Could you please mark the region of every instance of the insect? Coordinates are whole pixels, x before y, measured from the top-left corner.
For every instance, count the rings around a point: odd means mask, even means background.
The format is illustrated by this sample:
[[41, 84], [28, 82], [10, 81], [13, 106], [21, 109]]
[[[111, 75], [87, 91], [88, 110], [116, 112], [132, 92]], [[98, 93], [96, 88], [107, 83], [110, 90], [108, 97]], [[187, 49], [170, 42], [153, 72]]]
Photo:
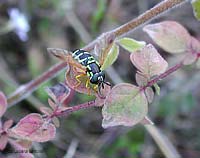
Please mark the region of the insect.
[[[99, 93], [101, 94], [101, 88], [104, 88], [104, 84], [111, 86], [110, 83], [106, 82], [105, 79], [105, 71], [101, 70], [101, 64], [88, 52], [84, 50], [80, 49], [78, 49], [72, 52], [69, 52], [63, 49], [52, 48], [48, 48], [48, 51], [52, 53], [56, 56], [66, 61], [70, 64], [75, 67], [77, 67], [85, 72], [76, 76], [76, 79], [78, 82], [77, 86], [81, 83], [80, 78], [86, 75], [87, 75], [88, 78], [86, 82], [86, 88], [89, 88], [89, 82], [92, 84], [96, 85], [98, 88]], [[102, 60], [101, 63], [103, 62]], [[73, 59], [70, 59], [71, 58]]]

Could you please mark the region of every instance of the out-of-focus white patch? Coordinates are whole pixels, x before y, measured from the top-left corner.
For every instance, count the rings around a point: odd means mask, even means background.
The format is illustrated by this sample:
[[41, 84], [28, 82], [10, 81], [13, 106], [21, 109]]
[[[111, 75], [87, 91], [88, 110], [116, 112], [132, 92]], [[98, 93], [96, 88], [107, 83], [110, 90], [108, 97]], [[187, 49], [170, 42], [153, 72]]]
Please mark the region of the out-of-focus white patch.
[[20, 12], [17, 8], [11, 8], [13, 9], [9, 9], [8, 12], [8, 13], [10, 17], [10, 22], [11, 24], [14, 28], [15, 32], [19, 37], [22, 41], [27, 41], [28, 39], [28, 34], [27, 34], [30, 29], [30, 27], [27, 19], [24, 14]]

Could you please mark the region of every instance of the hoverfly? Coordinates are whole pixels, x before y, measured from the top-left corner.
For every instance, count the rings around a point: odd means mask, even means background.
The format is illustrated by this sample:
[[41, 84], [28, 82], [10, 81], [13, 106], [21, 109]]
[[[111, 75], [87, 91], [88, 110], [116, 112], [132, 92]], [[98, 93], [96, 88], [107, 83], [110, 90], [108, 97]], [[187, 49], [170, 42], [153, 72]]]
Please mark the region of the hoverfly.
[[72, 52], [67, 51], [67, 50], [55, 48], [48, 48], [48, 51], [52, 53], [53, 53], [53, 55], [67, 62], [72, 66], [76, 67], [83, 71], [85, 73], [82, 73], [76, 76], [75, 77], [78, 83], [76, 86], [78, 86], [81, 82], [80, 78], [84, 76], [86, 76], [88, 77], [85, 85], [89, 90], [89, 83], [93, 84], [95, 85], [94, 89], [96, 90], [98, 87], [98, 91], [101, 95], [101, 88], [104, 88], [104, 84], [111, 86], [110, 83], [106, 82], [105, 79], [105, 71], [101, 70], [101, 64], [103, 63], [103, 59], [99, 62], [88, 52], [84, 50], [80, 49], [75, 50]]

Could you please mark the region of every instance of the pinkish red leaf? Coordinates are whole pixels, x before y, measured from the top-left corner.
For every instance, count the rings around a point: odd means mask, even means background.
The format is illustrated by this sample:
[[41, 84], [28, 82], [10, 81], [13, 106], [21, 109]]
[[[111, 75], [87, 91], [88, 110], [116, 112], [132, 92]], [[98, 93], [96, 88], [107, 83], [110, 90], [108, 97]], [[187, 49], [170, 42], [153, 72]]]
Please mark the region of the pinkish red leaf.
[[188, 47], [188, 51], [193, 54], [194, 54], [198, 53], [199, 55], [200, 51], [200, 41], [193, 37], [191, 37], [190, 43]]
[[188, 65], [192, 64], [197, 61], [198, 56], [200, 53], [200, 43], [196, 38], [192, 37], [191, 36], [190, 44], [189, 44], [187, 53], [185, 55], [183, 62], [184, 65]]
[[131, 53], [130, 58], [131, 61], [137, 69], [141, 71], [145, 76], [150, 77], [155, 76], [153, 75], [158, 75], [162, 73], [167, 69], [168, 65], [168, 64], [151, 44], [146, 45], [141, 51], [136, 51], [135, 53]]
[[[10, 144], [12, 145], [16, 152], [17, 151], [19, 154], [19, 158], [34, 158], [33, 154], [29, 153], [29, 150], [30, 146], [29, 146], [30, 144], [29, 145], [27, 144], [28, 142], [26, 144], [24, 140], [15, 140], [17, 141], [10, 139], [9, 140]], [[29, 147], [28, 149], [28, 145]]]
[[[69, 70], [66, 74], [66, 84], [71, 88], [78, 92], [92, 95], [97, 95], [97, 91], [94, 90], [94, 86], [97, 86], [93, 84], [92, 85], [89, 81], [89, 88], [86, 88], [86, 81], [88, 80], [88, 76], [87, 76], [84, 71], [83, 73], [83, 71], [76, 67], [72, 67], [72, 65]], [[76, 76], [81, 75], [79, 74], [83, 74], [84, 73], [86, 75], [84, 75], [80, 78], [78, 79], [81, 81], [80, 85], [76, 78]]]
[[98, 94], [95, 100], [95, 106], [99, 106], [97, 107], [103, 106], [106, 96], [108, 95], [111, 89], [111, 87], [107, 85], [105, 85], [104, 89], [101, 89], [102, 96], [98, 96]]
[[140, 86], [145, 86], [148, 82], [148, 76], [145, 76], [145, 75], [138, 72], [137, 72], [135, 76], [136, 80], [136, 83]]
[[70, 94], [71, 90], [71, 89], [67, 87], [67, 86], [62, 83], [59, 83], [57, 84], [52, 87], [46, 89], [46, 90], [48, 93], [54, 100], [55, 101], [54, 97], [55, 98], [56, 98], [57, 101], [61, 103], [63, 103], [64, 100], [67, 99]]
[[46, 107], [40, 107], [40, 111], [46, 115], [48, 116], [52, 114], [53, 112], [50, 108]]
[[52, 121], [56, 128], [57, 126], [57, 128], [60, 127], [60, 122], [58, 118], [57, 117], [53, 117], [52, 120]]
[[44, 142], [53, 139], [55, 135], [56, 130], [54, 125], [50, 123], [46, 122], [45, 121], [42, 117], [41, 115], [35, 113], [31, 113], [33, 114], [30, 114], [21, 119], [17, 125], [12, 128], [11, 128], [10, 132], [16, 137], [18, 137], [24, 139], [31, 140], [29, 141]]
[[191, 37], [187, 30], [181, 25], [178, 23], [174, 21], [166, 21], [158, 23], [146, 25], [143, 29], [144, 31], [148, 33], [148, 34], [154, 41], [157, 44], [166, 51], [170, 53], [183, 53], [187, 51], [189, 42]]
[[154, 98], [154, 93], [152, 88], [151, 87], [147, 87], [145, 90], [145, 94], [149, 103], [153, 103], [152, 102]]
[[0, 149], [1, 151], [4, 150], [7, 144], [8, 140], [8, 135], [6, 134], [1, 134], [0, 137]]
[[3, 128], [6, 132], [13, 124], [13, 120], [9, 120], [5, 121], [5, 123], [3, 124]]
[[183, 62], [184, 65], [190, 65], [194, 63], [197, 59], [197, 54], [193, 54], [189, 52], [187, 52], [184, 57]]
[[29, 150], [31, 148], [32, 144], [32, 142], [28, 140], [24, 140], [20, 139], [22, 140], [16, 140], [16, 144], [17, 143], [24, 149]]
[[146, 98], [144, 94], [140, 89], [140, 88], [130, 84], [122, 83], [113, 87], [111, 91], [106, 98], [105, 103], [102, 110], [103, 119], [102, 126], [105, 128], [113, 126], [122, 125], [128, 126], [132, 126], [140, 122], [146, 116], [148, 107], [148, 103]]
[[57, 106], [50, 98], [48, 98], [48, 102], [50, 106], [53, 110], [55, 110]]
[[6, 97], [3, 92], [0, 91], [0, 117], [2, 117], [5, 112], [7, 108], [7, 101]]
[[31, 153], [20, 153], [20, 154], [19, 158], [34, 158], [34, 155]]

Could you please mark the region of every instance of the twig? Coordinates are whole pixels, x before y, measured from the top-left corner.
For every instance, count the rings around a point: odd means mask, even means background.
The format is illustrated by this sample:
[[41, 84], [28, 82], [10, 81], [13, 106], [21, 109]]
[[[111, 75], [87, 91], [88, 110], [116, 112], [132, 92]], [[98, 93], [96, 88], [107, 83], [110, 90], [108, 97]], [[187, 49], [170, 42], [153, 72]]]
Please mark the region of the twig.
[[85, 45], [84, 49], [89, 51], [93, 49], [98, 41], [99, 39], [103, 38], [105, 34], [115, 35], [115, 37], [117, 37], [128, 33], [131, 31], [132, 31], [143, 24], [148, 22], [156, 17], [162, 13], [166, 12], [167, 10], [172, 9], [172, 8], [180, 5], [187, 1], [188, 0], [166, 0], [162, 2], [161, 2], [151, 9], [147, 11], [141, 15], [134, 19], [119, 27], [115, 29], [103, 34], [102, 37], [98, 38], [86, 46]]
[[168, 76], [172, 73], [176, 71], [182, 67], [183, 65], [183, 63], [181, 62], [179, 63], [174, 66], [170, 68], [166, 71], [153, 79], [148, 82], [146, 86], [140, 88], [142, 89], [139, 90], [143, 90], [142, 91], [146, 89], [147, 87], [151, 87], [152, 86], [160, 80], [161, 80]]
[[163, 134], [161, 132], [156, 126], [152, 125], [144, 125], [144, 126], [149, 133], [153, 138], [166, 157], [167, 158], [179, 158], [181, 157], [174, 147], [166, 136]]
[[[105, 35], [111, 36], [115, 35], [113, 36], [117, 37], [127, 33], [132, 30], [145, 23], [151, 20], [162, 13], [163, 13], [172, 8], [180, 5], [187, 1], [185, 0], [166, 0], [158, 4], [150, 10], [146, 11], [145, 13], [141, 15], [137, 18], [113, 30], [103, 34], [103, 35], [98, 38], [83, 48], [84, 49], [88, 51], [91, 51], [95, 46], [98, 41], [103, 39], [104, 37], [105, 39]], [[27, 94], [29, 94], [33, 92], [39, 85], [47, 81], [48, 79], [53, 77], [54, 76], [68, 64], [66, 63], [60, 63], [58, 64], [53, 66], [47, 71], [42, 74], [37, 78], [36, 79], [31, 81], [24, 85], [19, 87], [17, 90], [8, 97], [8, 102], [9, 106], [13, 105], [13, 104], [18, 102], [27, 97]]]
[[61, 62], [63, 63], [59, 63], [51, 68], [47, 71], [43, 73], [43, 74], [39, 76], [35, 79], [24, 85], [22, 85], [19, 87], [18, 87], [16, 91], [9, 96], [7, 100], [8, 102], [9, 107], [10, 107], [20, 101], [24, 99], [28, 96], [34, 91], [36, 90], [38, 86], [47, 81], [53, 77], [63, 69], [67, 66], [67, 63]]
[[[0, 74], [4, 74], [5, 75], [0, 75], [0, 78], [4, 83], [5, 84], [14, 90], [16, 88], [20, 85], [19, 84], [12, 75], [9, 70], [8, 66], [4, 60], [3, 59], [1, 55], [0, 57]], [[31, 103], [32, 106], [38, 110], [40, 110], [38, 109], [42, 106], [46, 106], [41, 102], [37, 99], [37, 98], [32, 95], [29, 96], [31, 97], [26, 98], [27, 101]]]
[[85, 109], [92, 107], [95, 107], [95, 100], [92, 101], [89, 101], [85, 103], [80, 104], [75, 106], [72, 106], [65, 110], [56, 112], [55, 114], [54, 112], [54, 115], [50, 117], [58, 117], [65, 116], [69, 114], [80, 110]]
[[78, 140], [77, 139], [73, 139], [75, 140], [71, 140], [73, 141], [71, 142], [67, 152], [65, 156], [63, 157], [66, 158], [73, 158], [77, 149], [78, 145]]

